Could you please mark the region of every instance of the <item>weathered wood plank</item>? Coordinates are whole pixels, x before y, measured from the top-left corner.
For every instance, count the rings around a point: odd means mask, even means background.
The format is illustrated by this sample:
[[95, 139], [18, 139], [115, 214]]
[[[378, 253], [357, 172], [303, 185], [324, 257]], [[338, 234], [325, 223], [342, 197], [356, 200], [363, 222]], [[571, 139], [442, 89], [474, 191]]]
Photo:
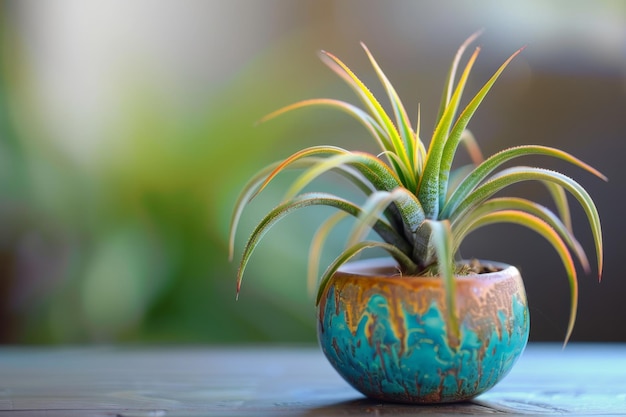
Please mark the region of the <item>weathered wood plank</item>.
[[491, 391], [468, 403], [438, 406], [412, 406], [380, 403], [367, 400], [347, 385], [328, 364], [318, 348], [5, 348], [0, 348], [0, 412], [18, 416], [249, 416], [267, 416], [418, 415], [535, 415], [539, 414], [590, 415], [626, 415], [626, 344], [596, 344], [592, 345], [570, 345], [563, 352], [559, 345], [531, 345], [509, 376]]

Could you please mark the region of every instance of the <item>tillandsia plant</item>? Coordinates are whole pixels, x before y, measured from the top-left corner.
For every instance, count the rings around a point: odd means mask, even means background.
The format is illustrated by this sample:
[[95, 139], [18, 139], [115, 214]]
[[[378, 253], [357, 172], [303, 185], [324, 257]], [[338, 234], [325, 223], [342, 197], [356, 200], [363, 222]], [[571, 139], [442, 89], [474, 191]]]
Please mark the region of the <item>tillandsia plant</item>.
[[[519, 166], [504, 168], [503, 164], [524, 156], [543, 155], [567, 161], [604, 180], [605, 176], [592, 167], [562, 150], [540, 145], [525, 145], [507, 148], [485, 159], [467, 125], [488, 92], [506, 67], [524, 48], [519, 49], [506, 60], [460, 112], [459, 107], [463, 90], [481, 48], [476, 48], [457, 77], [463, 55], [479, 33], [475, 33], [463, 43], [454, 58], [448, 74], [433, 134], [427, 147], [421, 139], [419, 110], [414, 128], [397, 93], [366, 46], [362, 45], [389, 98], [392, 114], [388, 113], [361, 80], [335, 55], [321, 51], [321, 60], [350, 86], [362, 103], [362, 108], [343, 101], [327, 98], [304, 100], [275, 111], [261, 120], [268, 120], [291, 110], [315, 106], [330, 107], [347, 113], [359, 121], [381, 148], [378, 155], [331, 146], [312, 146], [295, 153], [281, 162], [268, 166], [253, 177], [245, 187], [236, 204], [230, 228], [230, 255], [232, 260], [236, 228], [245, 205], [257, 195], [280, 173], [289, 168], [306, 169], [293, 183], [280, 204], [266, 215], [255, 228], [244, 248], [237, 276], [237, 295], [250, 256], [266, 232], [277, 222], [293, 211], [308, 206], [331, 206], [339, 211], [322, 224], [313, 239], [309, 256], [309, 280], [315, 283], [323, 244], [341, 217], [352, 216], [356, 219], [345, 248], [327, 268], [319, 280], [318, 301], [329, 279], [340, 266], [365, 249], [381, 248], [396, 260], [400, 273], [409, 276], [439, 275], [444, 281], [451, 324], [458, 326], [455, 316], [455, 274], [463, 273], [456, 256], [462, 242], [469, 233], [483, 226], [498, 223], [516, 223], [529, 228], [545, 238], [557, 252], [565, 268], [569, 282], [571, 305], [565, 343], [570, 338], [576, 318], [578, 286], [574, 256], [587, 273], [591, 269], [584, 250], [573, 234], [567, 197], [570, 193], [582, 206], [592, 231], [599, 279], [603, 268], [603, 241], [598, 211], [588, 192], [577, 182], [561, 173], [539, 167]], [[315, 178], [331, 170], [339, 172], [353, 182], [368, 198], [359, 205], [333, 194], [321, 192], [300, 192]], [[524, 198], [494, 195], [510, 186], [523, 181], [537, 181], [546, 185], [554, 201], [554, 210]], [[453, 168], [456, 151], [462, 143], [468, 149], [473, 165]], [[368, 240], [370, 230], [376, 231], [381, 240]]]

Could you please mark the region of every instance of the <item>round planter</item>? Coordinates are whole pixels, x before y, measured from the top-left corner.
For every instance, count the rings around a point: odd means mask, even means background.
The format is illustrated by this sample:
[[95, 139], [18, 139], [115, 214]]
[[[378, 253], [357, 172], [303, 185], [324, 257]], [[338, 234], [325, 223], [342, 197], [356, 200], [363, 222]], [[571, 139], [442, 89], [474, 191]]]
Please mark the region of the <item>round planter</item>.
[[491, 388], [508, 373], [526, 346], [529, 330], [529, 316], [525, 291], [519, 271], [513, 266], [491, 262], [500, 271], [456, 277], [457, 292], [456, 299], [460, 330], [458, 338], [450, 331], [442, 279], [435, 277], [399, 277], [391, 259], [376, 259], [348, 263], [332, 277], [320, 301], [318, 309], [318, 337], [322, 350], [332, 365], [344, 379], [360, 392], [373, 399], [410, 403], [434, 403], [463, 401], [474, 397]]

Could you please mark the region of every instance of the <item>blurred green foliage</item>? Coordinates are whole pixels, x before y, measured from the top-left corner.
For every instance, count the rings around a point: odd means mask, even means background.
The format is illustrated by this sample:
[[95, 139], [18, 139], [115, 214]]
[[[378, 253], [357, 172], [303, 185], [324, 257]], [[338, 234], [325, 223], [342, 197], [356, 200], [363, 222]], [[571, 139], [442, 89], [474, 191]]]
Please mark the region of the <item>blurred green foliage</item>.
[[235, 267], [227, 260], [226, 235], [232, 204], [244, 181], [259, 167], [281, 155], [276, 148], [290, 149], [281, 131], [291, 122], [255, 127], [254, 120], [289, 100], [285, 93], [302, 87], [292, 86], [271, 58], [272, 52], [257, 57], [239, 74], [191, 112], [181, 112], [158, 87], [158, 79], [151, 80], [149, 67], [141, 77], [125, 79], [122, 119], [110, 122], [106, 146], [98, 150], [97, 165], [76, 163], [53, 144], [33, 102], [31, 71], [8, 24], [2, 32], [2, 72], [0, 80], [0, 114], [2, 174], [0, 180], [2, 275], [0, 319], [4, 325], [0, 341], [21, 343], [142, 342], [229, 342], [277, 340], [304, 342], [314, 340], [313, 304], [305, 291], [302, 260], [306, 255], [306, 239], [298, 239], [298, 233], [308, 233], [314, 225], [291, 224], [297, 231], [273, 243], [269, 241], [241, 297], [246, 301], [235, 302]]

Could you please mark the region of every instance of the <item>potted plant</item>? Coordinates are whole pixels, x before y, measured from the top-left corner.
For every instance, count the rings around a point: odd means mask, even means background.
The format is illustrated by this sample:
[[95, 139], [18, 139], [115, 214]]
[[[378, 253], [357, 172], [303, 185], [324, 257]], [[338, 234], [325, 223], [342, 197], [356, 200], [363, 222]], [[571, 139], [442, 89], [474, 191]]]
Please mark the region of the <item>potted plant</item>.
[[[389, 97], [392, 115], [388, 114], [370, 91], [338, 57], [321, 51], [322, 60], [348, 84], [362, 102], [363, 108], [336, 99], [312, 99], [295, 103], [268, 115], [263, 121], [295, 109], [313, 106], [333, 107], [357, 118], [381, 148], [378, 155], [328, 145], [308, 147], [262, 170], [247, 183], [235, 206], [231, 227], [230, 252], [232, 258], [235, 231], [245, 205], [280, 173], [289, 168], [306, 169], [287, 192], [285, 199], [259, 222], [244, 248], [237, 277], [237, 295], [248, 260], [264, 234], [285, 215], [305, 206], [330, 206], [339, 210], [321, 225], [313, 239], [309, 256], [309, 279], [315, 282], [321, 250], [328, 235], [342, 217], [356, 218], [344, 249], [321, 275], [317, 291], [318, 337], [323, 352], [337, 371], [354, 387], [371, 398], [412, 403], [452, 402], [469, 399], [492, 387], [510, 370], [528, 342], [529, 316], [522, 278], [515, 267], [496, 262], [456, 259], [460, 244], [470, 232], [493, 223], [515, 223], [528, 227], [549, 241], [564, 265], [569, 282], [571, 307], [565, 342], [570, 338], [576, 317], [578, 293], [575, 257], [586, 272], [590, 270], [588, 258], [572, 231], [567, 195], [573, 196], [583, 208], [592, 231], [599, 278], [603, 261], [602, 234], [598, 212], [592, 198], [581, 185], [559, 172], [528, 166], [503, 167], [505, 163], [530, 155], [544, 155], [566, 161], [606, 180], [600, 172], [564, 151], [541, 145], [523, 145], [506, 149], [484, 159], [466, 125], [502, 71], [523, 48], [511, 55], [459, 113], [460, 98], [479, 52], [477, 47], [456, 79], [464, 52], [479, 34], [474, 34], [460, 46], [448, 74], [436, 124], [427, 148], [420, 138], [420, 119], [414, 129], [395, 90], [367, 48], [362, 45]], [[365, 202], [359, 205], [333, 194], [321, 192], [300, 193], [315, 177], [332, 170], [344, 175], [366, 194]], [[555, 210], [524, 198], [504, 196], [499, 192], [522, 180], [543, 182], [553, 197]], [[370, 248], [381, 248], [389, 254], [388, 259], [350, 261], [359, 253]], [[452, 167], [455, 154], [461, 143], [468, 149], [473, 162], [471, 167]], [[367, 238], [372, 229], [381, 239]]]

